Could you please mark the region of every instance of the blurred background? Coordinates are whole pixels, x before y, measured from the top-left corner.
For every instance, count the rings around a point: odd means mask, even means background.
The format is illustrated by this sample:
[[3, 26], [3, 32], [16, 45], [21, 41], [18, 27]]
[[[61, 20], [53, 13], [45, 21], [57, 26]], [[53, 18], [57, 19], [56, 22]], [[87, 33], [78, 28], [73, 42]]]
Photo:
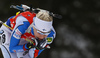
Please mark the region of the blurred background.
[[[5, 21], [11, 16], [15, 15], [15, 13], [19, 10], [13, 9], [12, 8], [11, 10], [10, 5], [14, 4], [12, 5], [20, 5], [22, 4], [31, 5], [32, 3], [33, 7], [38, 8], [45, 9], [57, 14], [59, 14], [63, 16], [63, 18], [61, 19], [54, 18], [54, 20], [53, 25], [55, 29], [57, 34], [56, 33], [56, 37], [53, 42], [50, 46], [51, 46], [51, 49], [47, 49], [41, 53], [39, 57], [37, 58], [100, 58], [100, 35], [99, 37], [100, 33], [100, 25], [99, 27], [100, 23], [100, 0], [0, 0], [0, 20]], [[0, 53], [0, 58], [3, 58], [1, 52]]]

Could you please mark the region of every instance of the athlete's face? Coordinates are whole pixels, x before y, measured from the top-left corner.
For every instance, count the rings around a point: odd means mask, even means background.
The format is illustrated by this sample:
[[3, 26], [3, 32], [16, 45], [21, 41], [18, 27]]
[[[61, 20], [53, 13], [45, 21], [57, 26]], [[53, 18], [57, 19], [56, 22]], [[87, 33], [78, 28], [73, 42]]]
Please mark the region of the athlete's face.
[[37, 33], [37, 29], [33, 27], [34, 31], [35, 38], [36, 37], [40, 39], [43, 39], [47, 37], [49, 35], [43, 35], [38, 32]]

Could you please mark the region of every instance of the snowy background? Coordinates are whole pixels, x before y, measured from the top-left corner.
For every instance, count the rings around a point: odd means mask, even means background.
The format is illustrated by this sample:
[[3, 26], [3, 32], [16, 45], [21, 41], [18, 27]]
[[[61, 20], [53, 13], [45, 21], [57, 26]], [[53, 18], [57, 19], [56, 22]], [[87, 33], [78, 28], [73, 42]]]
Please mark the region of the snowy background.
[[[63, 16], [63, 18], [61, 19], [54, 18], [54, 20], [53, 25], [57, 33], [56, 37], [51, 45], [51, 49], [47, 49], [41, 53], [41, 55], [37, 58], [100, 58], [100, 0], [0, 0], [0, 20], [6, 21], [9, 17], [15, 15], [15, 13], [19, 10], [12, 9], [11, 10], [10, 5], [18, 5], [22, 4], [31, 5], [31, 4], [36, 8], [40, 8], [48, 10], [54, 13], [59, 14]], [[2, 54], [0, 54], [0, 58], [2, 58]]]

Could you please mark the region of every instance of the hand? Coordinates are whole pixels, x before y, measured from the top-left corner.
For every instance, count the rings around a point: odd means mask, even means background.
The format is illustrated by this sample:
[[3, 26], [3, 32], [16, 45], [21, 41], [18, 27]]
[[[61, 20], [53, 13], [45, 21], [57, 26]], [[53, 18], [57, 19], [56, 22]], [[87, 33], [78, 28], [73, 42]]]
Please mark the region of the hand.
[[28, 43], [23, 46], [23, 49], [27, 50], [33, 48], [37, 46], [38, 44], [37, 40], [35, 38], [31, 37], [32, 42]]
[[28, 49], [34, 48], [35, 46], [31, 43], [27, 43], [26, 46]]
[[38, 43], [37, 48], [39, 50], [44, 49], [47, 44], [47, 40], [46, 39], [42, 39], [42, 40], [37, 39]]
[[25, 51], [35, 47], [32, 43], [28, 43], [23, 45], [23, 50]]

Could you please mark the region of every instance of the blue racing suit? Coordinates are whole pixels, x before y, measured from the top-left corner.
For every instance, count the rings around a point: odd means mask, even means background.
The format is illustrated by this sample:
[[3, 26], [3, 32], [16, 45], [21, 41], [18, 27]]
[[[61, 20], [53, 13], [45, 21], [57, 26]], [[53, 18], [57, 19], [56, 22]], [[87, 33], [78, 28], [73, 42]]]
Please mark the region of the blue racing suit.
[[[9, 49], [11, 53], [18, 52], [23, 52], [24, 51], [23, 46], [23, 45], [27, 43], [22, 42], [22, 44], [19, 44], [21, 39], [21, 35], [25, 33], [26, 33], [26, 32], [30, 25], [31, 25], [29, 20], [25, 17], [23, 15], [19, 15], [19, 17], [18, 15], [15, 21], [14, 20], [15, 24], [15, 25], [11, 24], [10, 18], [11, 19], [15, 17], [15, 16], [10, 17], [7, 21], [6, 24], [11, 27], [12, 27], [12, 25], [14, 26], [12, 32], [10, 43], [10, 45]], [[51, 32], [46, 38], [47, 40], [47, 44], [51, 44], [54, 38], [55, 38], [55, 34], [56, 34], [54, 29], [52, 26], [52, 30]], [[34, 53], [34, 57], [36, 57], [45, 49], [41, 50], [32, 50], [36, 53]], [[31, 32], [33, 36], [34, 34], [33, 27], [31, 27]], [[32, 20], [33, 21], [35, 17], [35, 15]], [[30, 16], [29, 14], [28, 16]], [[25, 48], [26, 48], [26, 47], [25, 46]]]

